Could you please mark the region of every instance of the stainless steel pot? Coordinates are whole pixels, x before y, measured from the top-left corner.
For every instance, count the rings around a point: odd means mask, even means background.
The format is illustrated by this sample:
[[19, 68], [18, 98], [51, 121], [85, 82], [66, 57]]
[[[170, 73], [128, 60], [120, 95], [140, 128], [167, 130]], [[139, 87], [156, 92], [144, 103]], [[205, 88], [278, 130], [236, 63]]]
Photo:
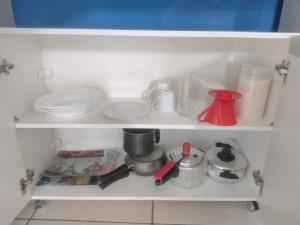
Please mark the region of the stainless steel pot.
[[145, 176], [149, 176], [152, 175], [164, 165], [166, 161], [166, 157], [163, 151], [158, 147], [156, 147], [152, 153], [148, 156], [139, 157], [133, 158], [128, 155], [126, 156], [125, 163], [113, 171], [107, 174], [100, 178], [100, 182], [99, 187], [102, 189], [104, 189], [111, 184], [121, 179], [129, 176], [130, 172], [130, 171], [134, 171], [137, 175]]
[[168, 180], [177, 186], [184, 188], [193, 188], [201, 186], [205, 180], [206, 176], [205, 177], [206, 171], [206, 158], [204, 152], [195, 148], [191, 148], [189, 143], [185, 143], [182, 147], [170, 150], [167, 154], [168, 162], [161, 170], [156, 173], [154, 177], [156, 181], [156, 185], [160, 185], [164, 183]]
[[138, 157], [147, 156], [151, 154], [153, 152], [154, 148], [154, 143], [159, 143], [160, 139], [160, 131], [156, 129], [123, 129], [123, 147], [126, 152], [132, 157]]
[[246, 170], [248, 165], [248, 161], [244, 154], [238, 149], [232, 147], [231, 145], [222, 143], [216, 143], [216, 147], [211, 149], [206, 152], [208, 163], [207, 168], [207, 172], [210, 177], [219, 182], [224, 183], [236, 183], [240, 181], [245, 175]]

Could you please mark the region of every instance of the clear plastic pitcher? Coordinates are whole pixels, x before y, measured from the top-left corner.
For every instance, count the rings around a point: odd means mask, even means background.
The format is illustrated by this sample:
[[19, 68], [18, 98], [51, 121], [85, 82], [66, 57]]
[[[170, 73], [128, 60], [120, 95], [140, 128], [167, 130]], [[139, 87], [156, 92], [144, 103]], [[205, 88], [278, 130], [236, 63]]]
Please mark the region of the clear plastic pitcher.
[[181, 77], [177, 79], [177, 112], [183, 116], [189, 117], [190, 116], [194, 116], [205, 108], [211, 101], [213, 97], [208, 95], [208, 91], [218, 89], [223, 89], [225, 88], [224, 84], [205, 78], [200, 75], [195, 75], [191, 76], [187, 76]]
[[194, 78], [190, 76], [185, 76], [177, 79], [177, 112], [181, 115], [186, 117], [191, 116], [196, 113], [197, 105], [197, 103], [198, 105], [200, 100], [198, 94], [197, 88], [198, 88]]

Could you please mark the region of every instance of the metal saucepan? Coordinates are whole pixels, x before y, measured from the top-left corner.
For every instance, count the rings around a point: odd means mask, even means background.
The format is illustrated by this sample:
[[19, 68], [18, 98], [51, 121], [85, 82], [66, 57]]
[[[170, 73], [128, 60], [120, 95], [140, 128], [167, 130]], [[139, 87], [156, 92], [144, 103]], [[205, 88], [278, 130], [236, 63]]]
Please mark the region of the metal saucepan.
[[205, 153], [199, 149], [191, 148], [190, 143], [184, 143], [182, 147], [176, 148], [168, 151], [167, 156], [169, 160], [167, 164], [154, 174], [155, 184], [160, 186], [170, 179], [171, 182], [177, 186], [184, 188], [193, 188], [201, 186], [204, 182], [206, 177], [205, 175], [206, 171], [206, 160]]
[[101, 180], [99, 186], [102, 189], [104, 189], [111, 184], [121, 179], [129, 176], [130, 171], [134, 171], [137, 175], [146, 176], [150, 176], [152, 175], [164, 165], [166, 161], [166, 157], [164, 153], [160, 148], [156, 147], [153, 152], [149, 156], [137, 157], [133, 158], [128, 155], [126, 156], [125, 163], [119, 167], [115, 170], [101, 177]]
[[151, 155], [154, 149], [154, 143], [159, 143], [160, 139], [160, 131], [157, 129], [123, 129], [123, 147], [126, 152], [131, 156], [129, 157], [135, 157], [146, 156]]
[[248, 161], [245, 155], [237, 148], [235, 148], [229, 144], [225, 143], [216, 143], [216, 147], [210, 149], [206, 153], [208, 160], [207, 172], [210, 177], [219, 182], [224, 183], [235, 183], [240, 181], [245, 175], [248, 165]]

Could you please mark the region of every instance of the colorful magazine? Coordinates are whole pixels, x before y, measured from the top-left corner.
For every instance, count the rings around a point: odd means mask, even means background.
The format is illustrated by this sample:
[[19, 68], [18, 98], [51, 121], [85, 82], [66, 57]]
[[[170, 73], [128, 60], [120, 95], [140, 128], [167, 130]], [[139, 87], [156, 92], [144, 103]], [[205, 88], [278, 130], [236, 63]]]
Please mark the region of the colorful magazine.
[[76, 151], [59, 151], [57, 155], [54, 159], [50, 165], [41, 176], [41, 178], [37, 185], [44, 185], [48, 184], [57, 185], [76, 185], [97, 184], [102, 176], [112, 171], [117, 168], [120, 164], [120, 160], [122, 153], [122, 149], [110, 149], [108, 150]]

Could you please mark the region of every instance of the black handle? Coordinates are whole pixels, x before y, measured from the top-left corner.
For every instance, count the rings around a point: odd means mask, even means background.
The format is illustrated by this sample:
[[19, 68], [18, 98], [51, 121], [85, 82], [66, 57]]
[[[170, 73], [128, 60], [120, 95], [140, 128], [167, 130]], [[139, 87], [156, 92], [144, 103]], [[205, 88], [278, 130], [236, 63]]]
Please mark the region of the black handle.
[[90, 178], [89, 185], [96, 185], [100, 183], [98, 182], [100, 182], [102, 177], [100, 176], [91, 176]]
[[217, 156], [221, 161], [226, 162], [230, 162], [235, 160], [235, 156], [232, 152], [232, 146], [228, 144], [218, 142], [217, 144], [216, 142], [216, 147], [221, 147], [222, 149], [221, 151], [217, 153]]
[[232, 173], [228, 170], [223, 171], [225, 172], [221, 172], [219, 176], [223, 178], [230, 179], [239, 179], [239, 178], [236, 174]]
[[155, 180], [155, 184], [158, 186], [163, 184], [167, 182], [169, 179], [178, 177], [179, 173], [179, 169], [177, 163], [174, 167], [163, 176], [159, 179]]
[[157, 129], [155, 131], [155, 142], [157, 145], [160, 141], [160, 131], [161, 130]]
[[224, 143], [220, 142], [217, 142], [216, 145], [216, 147], [229, 148], [231, 148], [231, 145], [229, 144]]
[[105, 189], [108, 186], [116, 181], [129, 176], [130, 169], [128, 165], [126, 164], [124, 164], [122, 165], [113, 171], [103, 176], [102, 175], [101, 182], [99, 185], [99, 186], [101, 189]]

